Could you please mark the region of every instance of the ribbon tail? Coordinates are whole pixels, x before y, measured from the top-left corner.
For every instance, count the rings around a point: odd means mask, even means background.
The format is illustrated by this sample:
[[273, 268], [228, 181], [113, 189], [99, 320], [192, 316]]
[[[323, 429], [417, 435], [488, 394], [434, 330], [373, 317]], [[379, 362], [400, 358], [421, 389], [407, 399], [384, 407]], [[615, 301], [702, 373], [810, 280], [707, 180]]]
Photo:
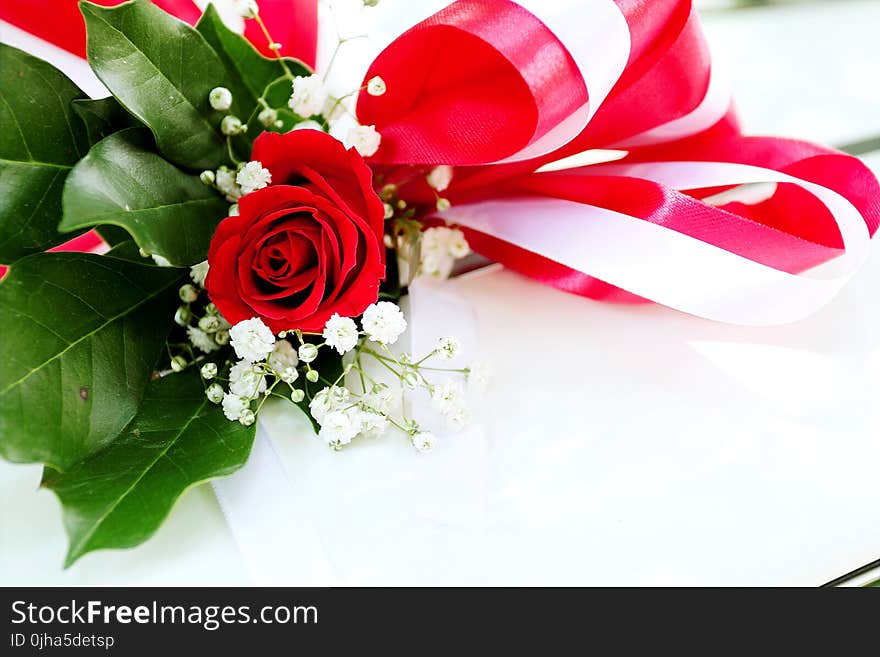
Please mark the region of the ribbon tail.
[[253, 583], [260, 586], [329, 586], [335, 579], [333, 568], [323, 547], [317, 530], [308, 517], [308, 503], [295, 490], [273, 445], [272, 440], [263, 422], [259, 422], [251, 455], [243, 468], [230, 477], [214, 480], [212, 484], [219, 503]]

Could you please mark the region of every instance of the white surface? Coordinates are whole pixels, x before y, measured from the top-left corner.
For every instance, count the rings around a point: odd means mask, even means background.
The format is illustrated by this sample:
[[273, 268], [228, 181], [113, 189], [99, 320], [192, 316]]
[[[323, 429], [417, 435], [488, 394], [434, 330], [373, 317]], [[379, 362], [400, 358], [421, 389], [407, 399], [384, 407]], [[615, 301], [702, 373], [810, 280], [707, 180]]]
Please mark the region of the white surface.
[[[795, 326], [755, 329], [719, 325], [655, 306], [609, 306], [569, 296], [499, 270], [453, 284], [477, 307], [482, 341], [494, 369], [494, 382], [484, 408], [492, 430], [482, 444], [447, 441], [431, 456], [421, 456], [394, 436], [336, 454], [298, 433], [296, 416], [267, 415], [278, 449], [308, 508], [304, 509], [320, 533], [340, 583], [415, 584], [818, 584], [880, 557], [880, 525], [876, 517], [876, 476], [880, 445], [880, 303], [880, 258], [875, 247], [868, 263], [827, 309]], [[750, 128], [834, 141], [880, 134], [880, 100], [876, 77], [862, 78], [849, 70], [878, 70], [877, 40], [872, 27], [880, 24], [880, 6], [865, 1], [711, 15], [708, 30], [733, 74], [735, 90]], [[66, 544], [58, 505], [51, 493], [37, 490], [40, 468], [0, 463], [0, 584], [245, 584], [250, 580], [209, 487], [188, 492], [155, 537], [136, 550], [89, 554], [67, 571], [60, 570]], [[840, 63], [845, 55], [851, 63], [812, 84], [825, 61]], [[813, 30], [820, 27], [835, 40], [821, 48]], [[775, 48], [777, 38], [789, 39], [788, 48]]]

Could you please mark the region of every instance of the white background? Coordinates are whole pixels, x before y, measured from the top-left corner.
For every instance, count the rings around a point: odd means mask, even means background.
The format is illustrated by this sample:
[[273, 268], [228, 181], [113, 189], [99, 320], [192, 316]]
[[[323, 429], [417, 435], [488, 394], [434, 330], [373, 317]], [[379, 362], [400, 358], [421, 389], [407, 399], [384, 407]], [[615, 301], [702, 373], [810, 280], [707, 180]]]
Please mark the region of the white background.
[[[482, 344], [495, 376], [484, 406], [486, 435], [449, 438], [430, 456], [417, 455], [396, 435], [334, 454], [301, 432], [298, 418], [275, 412], [266, 421], [296, 489], [290, 522], [311, 523], [331, 564], [332, 584], [819, 584], [880, 556], [880, 522], [876, 505], [880, 436], [880, 259], [875, 250], [868, 264], [829, 307], [798, 325], [755, 330], [711, 323], [656, 306], [611, 306], [573, 297], [497, 269], [451, 283], [476, 307]], [[704, 20], [715, 54], [730, 70], [741, 110], [750, 133], [791, 135], [837, 144], [880, 135], [880, 51], [876, 31], [880, 18], [878, 2], [834, 2], [705, 14]], [[0, 463], [0, 584], [245, 584], [252, 581], [208, 486], [187, 492], [154, 538], [135, 550], [89, 554], [67, 571], [61, 570], [65, 541], [59, 506], [51, 492], [38, 491], [39, 467]], [[293, 554], [291, 571], [276, 583], [294, 584], [307, 578], [310, 565]], [[880, 171], [880, 155], [865, 159]]]

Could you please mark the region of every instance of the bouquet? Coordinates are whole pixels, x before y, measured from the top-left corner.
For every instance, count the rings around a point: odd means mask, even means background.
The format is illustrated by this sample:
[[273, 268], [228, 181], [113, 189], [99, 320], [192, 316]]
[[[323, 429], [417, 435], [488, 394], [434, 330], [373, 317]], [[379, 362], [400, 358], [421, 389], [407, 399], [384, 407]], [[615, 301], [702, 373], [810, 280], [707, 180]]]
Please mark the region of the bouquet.
[[[472, 250], [527, 275], [591, 299], [660, 303], [715, 320], [747, 324], [792, 322], [825, 304], [861, 264], [880, 217], [880, 187], [856, 159], [804, 142], [742, 136], [732, 106], [710, 64], [690, 2], [661, 2], [644, 14], [629, 0], [562, 1], [552, 6], [505, 0], [459, 0], [419, 22], [387, 46], [352, 87], [334, 91], [328, 83], [337, 51], [322, 73], [287, 55], [253, 0], [208, 3], [193, 27], [146, 0], [133, 0], [109, 7], [82, 1], [89, 64], [112, 96], [91, 100], [56, 68], [11, 46], [0, 45], [2, 117], [0, 260], [10, 266], [1, 284], [0, 454], [11, 461], [44, 463], [43, 485], [59, 495], [69, 538], [68, 565], [91, 550], [134, 546], [150, 537], [186, 488], [234, 472], [248, 460], [258, 415], [268, 399], [279, 398], [310, 418], [316, 437], [333, 449], [388, 434], [429, 452], [441, 433], [467, 425], [470, 390], [485, 383], [485, 372], [450, 334], [423, 353], [408, 353], [398, 343], [410, 320], [399, 305], [411, 282], [422, 275], [444, 280]], [[103, 253], [45, 252], [91, 230], [101, 237]], [[430, 417], [416, 415], [416, 397], [430, 397]], [[814, 268], [833, 259], [837, 268], [817, 274]]]

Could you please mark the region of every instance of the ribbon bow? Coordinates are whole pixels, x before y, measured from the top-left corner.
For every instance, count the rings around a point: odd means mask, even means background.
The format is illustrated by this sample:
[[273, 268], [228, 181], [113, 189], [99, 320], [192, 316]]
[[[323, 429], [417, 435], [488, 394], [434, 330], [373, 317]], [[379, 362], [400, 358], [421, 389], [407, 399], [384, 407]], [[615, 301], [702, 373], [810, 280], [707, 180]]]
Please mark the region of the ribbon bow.
[[[452, 185], [445, 193], [453, 206], [439, 216], [464, 228], [474, 250], [519, 272], [559, 288], [595, 299], [656, 302], [709, 319], [749, 325], [771, 325], [799, 320], [827, 303], [865, 260], [880, 219], [880, 184], [858, 159], [830, 149], [791, 139], [743, 136], [723, 79], [712, 65], [695, 10], [689, 0], [459, 0], [451, 2], [385, 0], [394, 22], [411, 24], [370, 63], [364, 81], [380, 74], [388, 88], [382, 97], [361, 92], [356, 108], [360, 123], [376, 125], [383, 144], [370, 163], [389, 178], [443, 163], [456, 166]], [[261, 13], [278, 40], [296, 47], [291, 53], [313, 63], [319, 30], [316, 0], [261, 0]], [[71, 21], [43, 23], [32, 7], [6, 3], [0, 17], [78, 53], [85, 39], [70, 30]], [[191, 0], [154, 0], [162, 7], [192, 22], [199, 16]], [[431, 203], [434, 194], [419, 176], [404, 191], [417, 202]], [[38, 0], [57, 11], [75, 4], [61, 0]]]

